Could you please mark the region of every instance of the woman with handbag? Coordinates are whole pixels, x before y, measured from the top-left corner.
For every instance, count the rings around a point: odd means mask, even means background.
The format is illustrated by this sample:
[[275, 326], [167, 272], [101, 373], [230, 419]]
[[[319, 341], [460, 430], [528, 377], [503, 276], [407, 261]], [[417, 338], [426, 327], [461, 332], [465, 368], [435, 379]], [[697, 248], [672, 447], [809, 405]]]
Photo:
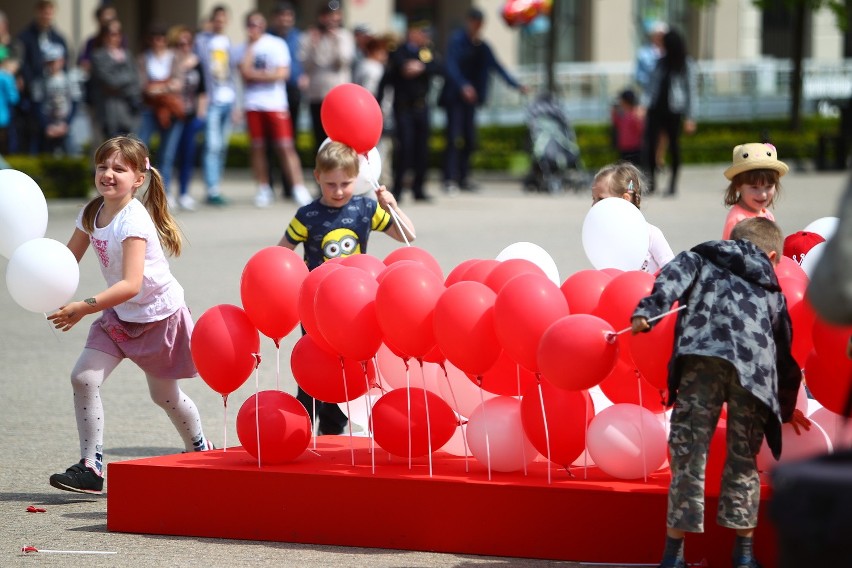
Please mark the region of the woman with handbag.
[[148, 35], [148, 48], [140, 55], [138, 63], [142, 87], [143, 103], [139, 136], [143, 143], [150, 147], [150, 139], [155, 131], [159, 133], [159, 148], [157, 152], [157, 166], [163, 175], [163, 180], [170, 206], [174, 207], [178, 204], [169, 189], [171, 176], [181, 135], [185, 110], [182, 96], [183, 86], [183, 78], [176, 60], [176, 53], [168, 47], [165, 28], [159, 25], [152, 25]]

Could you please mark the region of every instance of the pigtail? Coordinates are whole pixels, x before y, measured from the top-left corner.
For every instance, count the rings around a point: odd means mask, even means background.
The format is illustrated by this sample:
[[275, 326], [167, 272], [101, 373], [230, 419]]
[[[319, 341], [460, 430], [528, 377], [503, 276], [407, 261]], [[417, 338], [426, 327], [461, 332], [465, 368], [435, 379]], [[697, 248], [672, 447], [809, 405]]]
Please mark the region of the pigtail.
[[146, 173], [148, 187], [145, 193], [143, 204], [149, 212], [157, 230], [160, 241], [165, 250], [172, 256], [180, 256], [182, 248], [182, 239], [180, 229], [170, 211], [164, 184], [160, 172], [155, 168], [150, 166], [146, 159], [146, 163], [149, 167]]

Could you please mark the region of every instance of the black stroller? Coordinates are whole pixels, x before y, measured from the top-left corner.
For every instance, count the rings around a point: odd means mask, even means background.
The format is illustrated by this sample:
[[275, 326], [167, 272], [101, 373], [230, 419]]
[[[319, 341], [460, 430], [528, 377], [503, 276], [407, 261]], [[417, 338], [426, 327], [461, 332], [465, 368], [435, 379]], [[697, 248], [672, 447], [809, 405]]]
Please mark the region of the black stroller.
[[524, 190], [555, 194], [562, 193], [566, 188], [578, 191], [587, 189], [590, 182], [589, 177], [584, 169], [575, 132], [562, 108], [552, 95], [544, 94], [537, 97], [527, 108], [527, 121], [530, 139], [531, 168], [524, 181]]

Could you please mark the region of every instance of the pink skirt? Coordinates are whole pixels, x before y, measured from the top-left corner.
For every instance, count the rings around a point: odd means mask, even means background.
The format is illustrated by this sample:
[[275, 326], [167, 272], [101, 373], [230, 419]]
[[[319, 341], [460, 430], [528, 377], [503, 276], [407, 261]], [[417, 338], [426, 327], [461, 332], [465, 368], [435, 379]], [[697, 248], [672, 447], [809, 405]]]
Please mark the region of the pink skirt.
[[159, 321], [147, 323], [126, 322], [119, 319], [113, 309], [109, 308], [103, 311], [101, 316], [92, 323], [85, 347], [103, 352], [121, 359], [127, 358], [137, 364], [146, 374], [165, 379], [179, 379], [197, 376], [197, 371], [193, 362], [190, 349], [190, 340], [194, 324], [189, 309], [184, 306], [168, 317]]

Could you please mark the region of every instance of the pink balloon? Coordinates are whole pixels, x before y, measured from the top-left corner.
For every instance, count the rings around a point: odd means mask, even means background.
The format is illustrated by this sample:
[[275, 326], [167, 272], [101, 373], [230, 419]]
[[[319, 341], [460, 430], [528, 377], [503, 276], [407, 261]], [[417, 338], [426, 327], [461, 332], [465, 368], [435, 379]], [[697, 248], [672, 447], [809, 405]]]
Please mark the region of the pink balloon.
[[545, 276], [531, 273], [519, 275], [508, 282], [497, 295], [494, 311], [497, 336], [503, 348], [511, 358], [531, 371], [536, 372], [539, 367], [538, 358], [539, 342], [546, 329], [558, 319], [568, 315], [568, 305], [560, 289]]
[[829, 437], [820, 425], [812, 421], [810, 430], [800, 429], [798, 435], [792, 425], [788, 423], [781, 424], [782, 446], [782, 452], [780, 458], [776, 461], [765, 439], [757, 456], [757, 465], [759, 470], [766, 472], [772, 471], [777, 464], [795, 461], [829, 453], [833, 447]]
[[592, 314], [599, 301], [601, 294], [613, 277], [605, 271], [589, 269], [577, 272], [568, 277], [560, 287], [567, 301], [571, 314]]
[[793, 278], [803, 280], [806, 282], [809, 280], [808, 276], [798, 263], [790, 258], [782, 255], [779, 262], [775, 267], [775, 271], [776, 275], [779, 279], [784, 278]]
[[482, 465], [498, 472], [511, 472], [520, 470], [535, 459], [539, 454], [524, 432], [521, 414], [521, 401], [512, 397], [498, 397], [487, 401], [473, 412], [468, 421], [466, 432], [469, 447], [472, 454]]
[[489, 400], [498, 396], [482, 389], [470, 380], [467, 375], [449, 362], [439, 366], [434, 370], [436, 382], [439, 388], [442, 399], [446, 401], [454, 411], [468, 418], [484, 400]]
[[607, 474], [620, 479], [637, 479], [653, 473], [661, 467], [667, 456], [667, 445], [665, 428], [652, 412], [637, 405], [629, 404], [616, 404], [605, 409], [596, 415], [588, 429], [587, 438], [588, 451], [597, 466]]
[[433, 321], [436, 303], [444, 291], [443, 279], [422, 265], [415, 264], [411, 266], [403, 266], [386, 275], [378, 285], [376, 295], [377, 317], [382, 331], [392, 344], [406, 354], [416, 358], [422, 358], [434, 348], [436, 343]]
[[326, 341], [342, 356], [359, 361], [369, 360], [375, 355], [382, 342], [382, 335], [376, 313], [376, 294], [378, 287], [377, 281], [363, 270], [350, 267], [343, 267], [332, 271], [321, 280], [316, 290], [315, 309], [318, 327]]
[[616, 344], [607, 340], [608, 334], [613, 333], [613, 329], [606, 321], [591, 315], [579, 314], [565, 316], [552, 324], [543, 334], [538, 349], [538, 364], [542, 377], [557, 387], [572, 390], [581, 390], [590, 388], [601, 382], [613, 369], [618, 357], [618, 348]]
[[478, 282], [464, 281], [445, 289], [435, 305], [434, 322], [435, 339], [447, 359], [464, 371], [476, 375], [482, 375], [492, 367], [502, 351], [494, 327], [494, 304], [497, 296], [490, 288]]

